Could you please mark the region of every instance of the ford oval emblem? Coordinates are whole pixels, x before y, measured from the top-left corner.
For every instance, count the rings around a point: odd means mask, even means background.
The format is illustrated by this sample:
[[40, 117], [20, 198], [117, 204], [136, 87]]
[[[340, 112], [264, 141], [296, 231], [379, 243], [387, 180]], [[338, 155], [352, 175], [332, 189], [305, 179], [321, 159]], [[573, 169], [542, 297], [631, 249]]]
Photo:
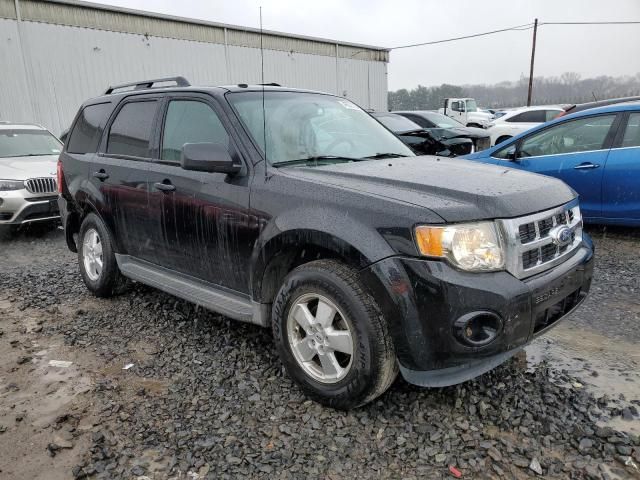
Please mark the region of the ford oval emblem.
[[558, 225], [552, 229], [549, 233], [550, 238], [552, 239], [553, 243], [561, 247], [567, 245], [571, 242], [572, 238], [572, 231], [568, 226], [564, 225]]

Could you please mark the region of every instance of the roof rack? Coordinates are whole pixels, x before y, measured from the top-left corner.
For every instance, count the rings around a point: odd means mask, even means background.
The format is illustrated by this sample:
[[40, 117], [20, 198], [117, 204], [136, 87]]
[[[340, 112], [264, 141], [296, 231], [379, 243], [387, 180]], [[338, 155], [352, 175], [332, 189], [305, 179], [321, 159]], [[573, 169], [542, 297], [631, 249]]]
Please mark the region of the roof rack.
[[141, 81], [130, 83], [121, 84], [113, 86], [109, 86], [103, 95], [108, 95], [113, 93], [116, 90], [122, 89], [128, 87], [134, 87], [133, 90], [138, 90], [154, 88], [153, 85], [157, 83], [171, 82], [175, 82], [177, 87], [186, 87], [191, 86], [190, 82], [180, 75], [175, 77], [169, 77], [157, 79], [153, 79]]

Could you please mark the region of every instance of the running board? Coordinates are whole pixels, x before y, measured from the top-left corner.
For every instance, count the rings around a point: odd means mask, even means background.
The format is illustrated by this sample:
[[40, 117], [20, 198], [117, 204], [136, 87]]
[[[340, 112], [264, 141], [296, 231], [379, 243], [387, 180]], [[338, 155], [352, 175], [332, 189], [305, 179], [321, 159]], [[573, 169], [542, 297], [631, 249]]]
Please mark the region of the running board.
[[118, 266], [123, 275], [131, 279], [159, 289], [165, 292], [236, 320], [257, 324], [266, 327], [267, 318], [264, 313], [268, 310], [266, 305], [252, 302], [248, 296], [223, 290], [209, 283], [150, 263], [127, 255], [115, 254]]

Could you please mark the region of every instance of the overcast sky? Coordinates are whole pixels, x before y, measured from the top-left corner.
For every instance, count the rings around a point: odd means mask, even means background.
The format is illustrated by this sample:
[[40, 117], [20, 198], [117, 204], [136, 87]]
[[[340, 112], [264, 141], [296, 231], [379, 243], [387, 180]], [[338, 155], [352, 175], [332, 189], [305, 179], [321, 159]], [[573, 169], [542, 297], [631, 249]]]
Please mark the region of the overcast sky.
[[[391, 47], [473, 34], [532, 22], [536, 17], [542, 22], [640, 20], [640, 0], [405, 0], [399, 1], [377, 0], [323, 0], [319, 1], [289, 0], [108, 0], [100, 2], [124, 7], [245, 26], [259, 27], [259, 5], [263, 6], [263, 23], [265, 29], [386, 47]], [[412, 88], [419, 84], [427, 86], [443, 84], [495, 83], [505, 80], [516, 80], [522, 75], [528, 75], [532, 31], [528, 30], [502, 33], [486, 37], [443, 44], [392, 51], [389, 67], [389, 89]], [[536, 75], [553, 76], [568, 71], [578, 72], [584, 77], [603, 75], [633, 75], [640, 72], [640, 25], [614, 26], [547, 26], [539, 27], [536, 57]]]

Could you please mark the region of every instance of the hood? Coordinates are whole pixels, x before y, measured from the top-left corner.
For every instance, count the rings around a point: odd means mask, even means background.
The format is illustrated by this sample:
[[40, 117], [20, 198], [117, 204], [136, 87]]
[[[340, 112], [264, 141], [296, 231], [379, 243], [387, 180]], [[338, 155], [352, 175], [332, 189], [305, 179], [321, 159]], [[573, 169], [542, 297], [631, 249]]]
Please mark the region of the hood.
[[494, 115], [484, 112], [468, 112], [468, 117], [486, 120], [487, 121], [493, 119]]
[[43, 155], [45, 156], [21, 157], [16, 157], [0, 158], [0, 179], [25, 180], [31, 178], [56, 176], [58, 155]]
[[448, 222], [454, 222], [516, 217], [548, 209], [571, 201], [577, 195], [567, 185], [557, 179], [518, 170], [463, 160], [428, 156], [386, 159], [312, 167], [293, 167], [282, 169], [283, 173], [312, 182], [327, 184], [360, 192], [367, 195], [391, 199], [429, 209]]

